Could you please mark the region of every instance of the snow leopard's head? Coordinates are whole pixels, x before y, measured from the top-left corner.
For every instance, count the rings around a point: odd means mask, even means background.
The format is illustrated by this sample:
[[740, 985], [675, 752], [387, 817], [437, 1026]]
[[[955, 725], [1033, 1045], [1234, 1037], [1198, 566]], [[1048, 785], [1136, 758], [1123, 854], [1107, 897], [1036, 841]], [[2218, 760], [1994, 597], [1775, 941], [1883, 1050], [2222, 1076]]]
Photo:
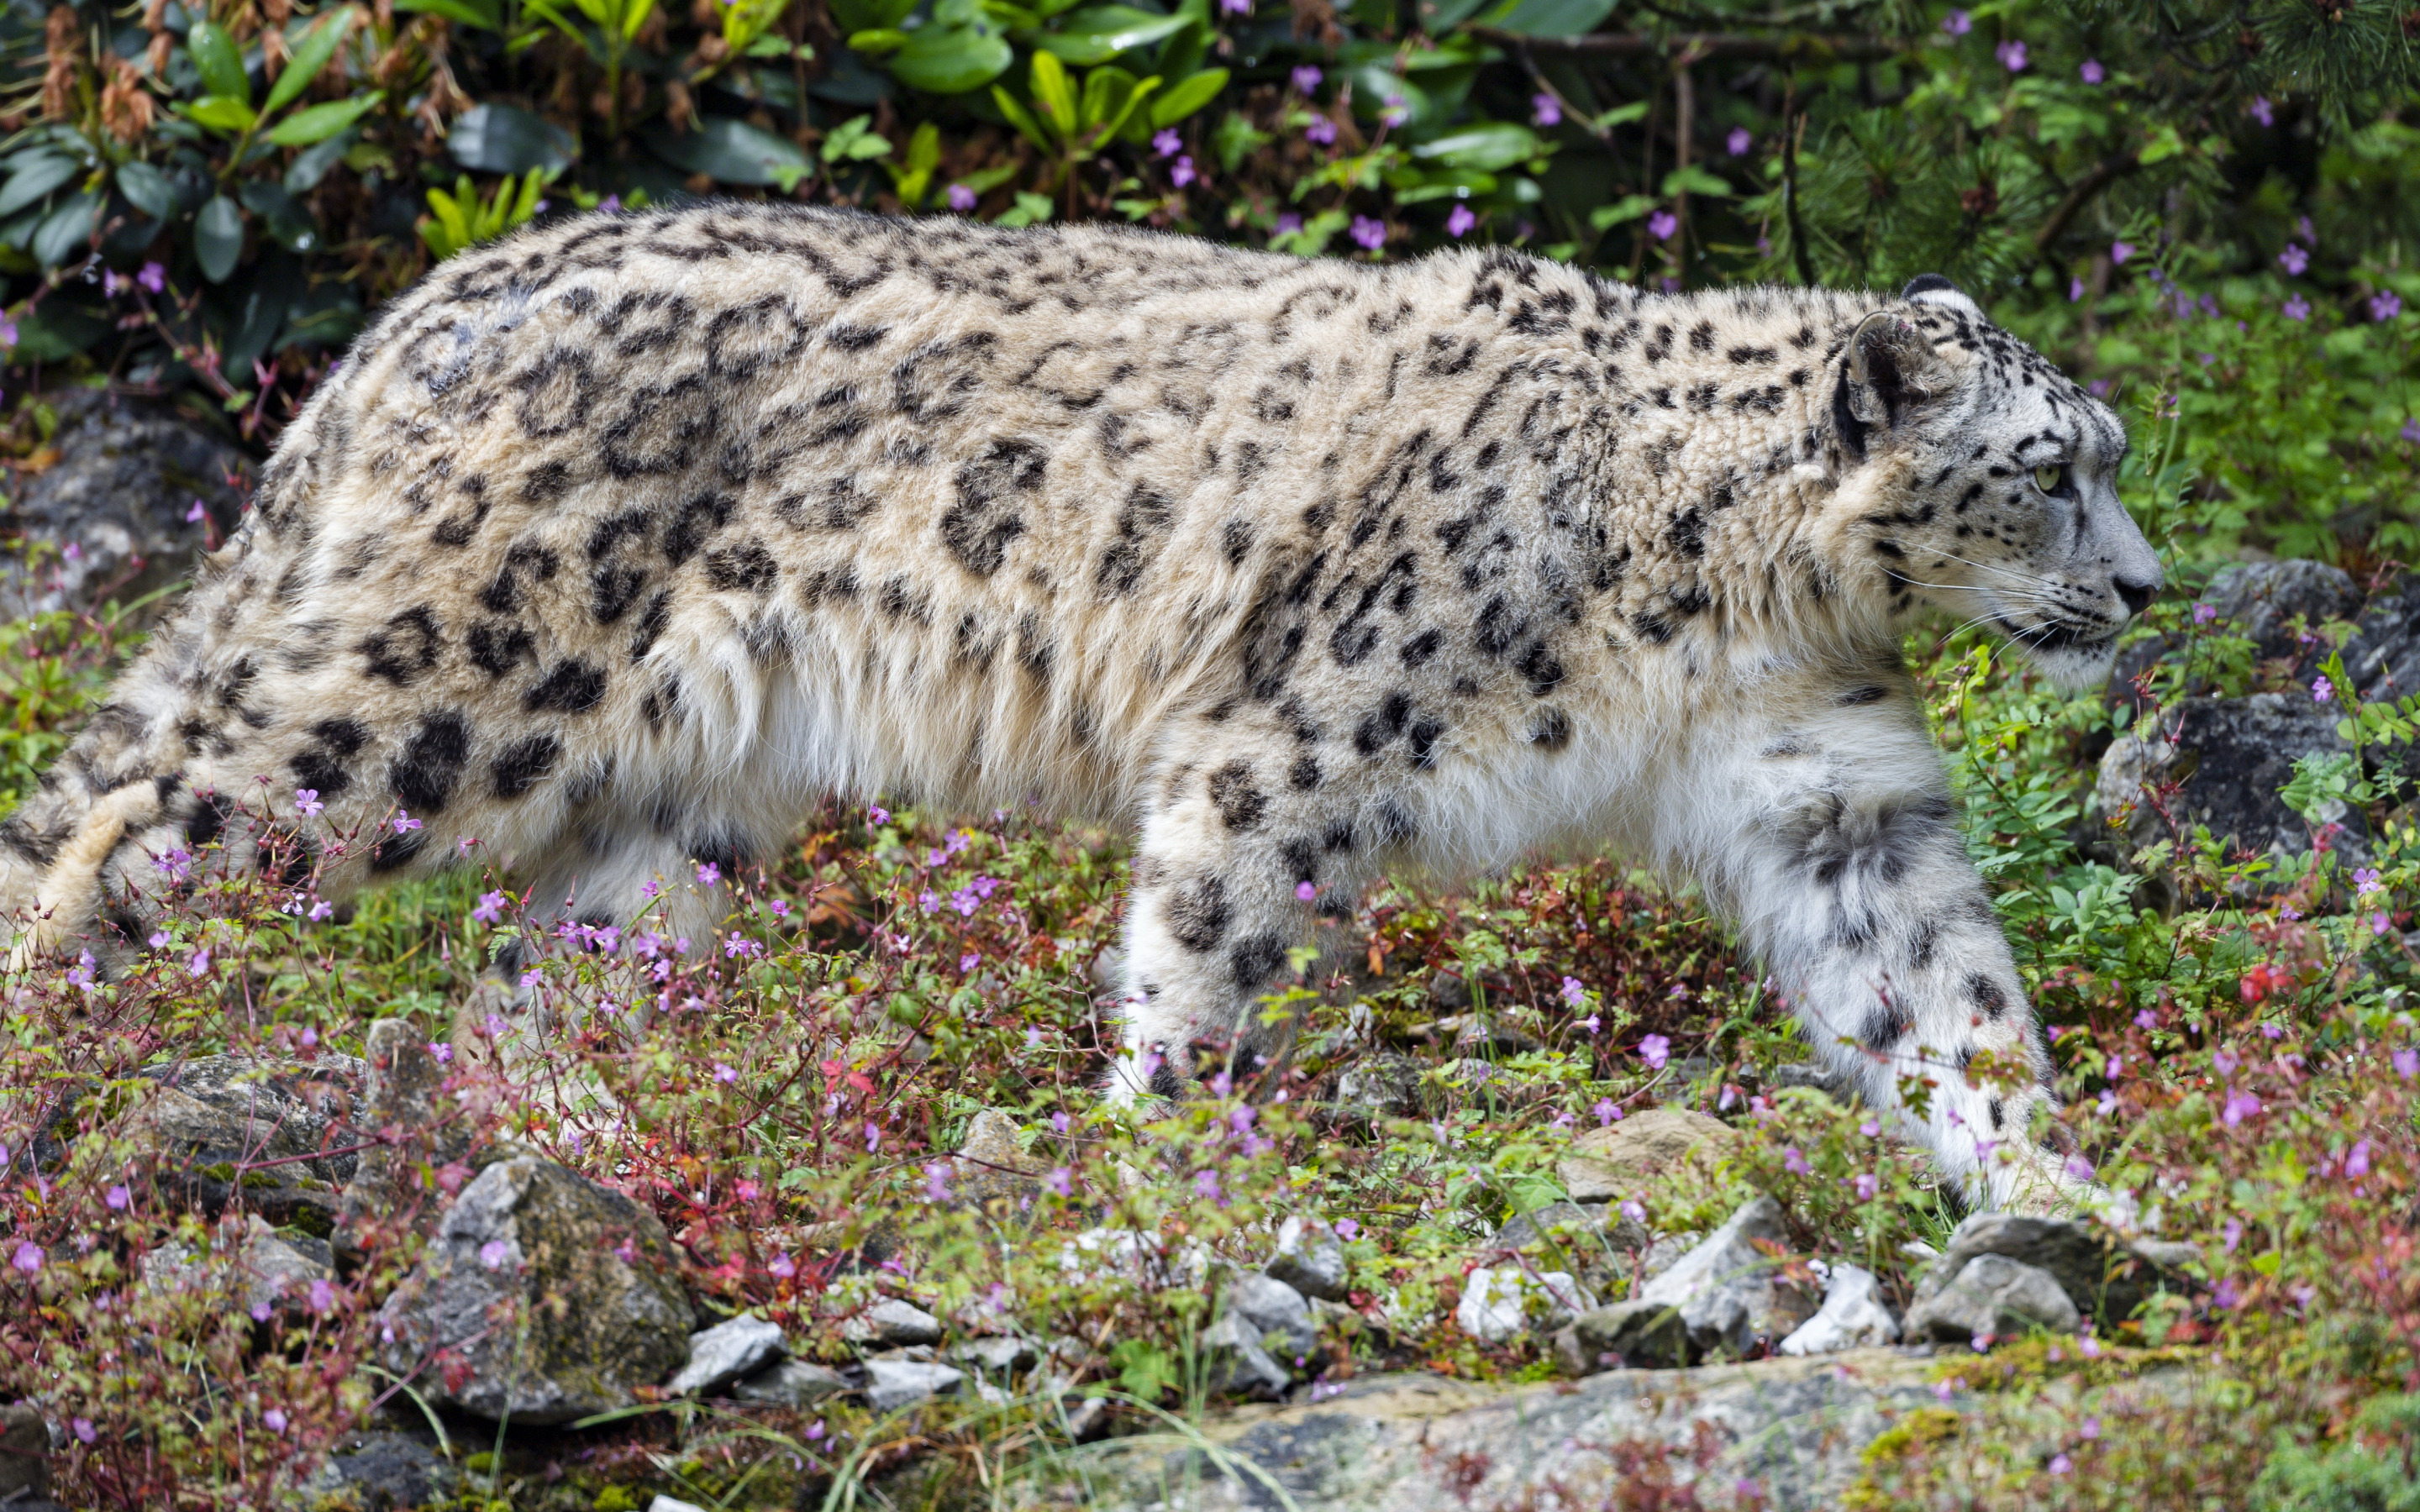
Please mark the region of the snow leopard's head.
[[1924, 275], [1908, 284], [1898, 301], [1862, 320], [1838, 360], [1832, 416], [1852, 480], [1869, 471], [1853, 528], [1853, 549], [1881, 574], [1897, 612], [1931, 607], [1994, 625], [2063, 685], [2081, 686], [2107, 674], [2118, 632], [2152, 599], [2164, 580], [2160, 561], [2119, 501], [2115, 482], [2128, 443], [2118, 417], [2023, 342], [1993, 325], [1969, 298], [1940, 275]]

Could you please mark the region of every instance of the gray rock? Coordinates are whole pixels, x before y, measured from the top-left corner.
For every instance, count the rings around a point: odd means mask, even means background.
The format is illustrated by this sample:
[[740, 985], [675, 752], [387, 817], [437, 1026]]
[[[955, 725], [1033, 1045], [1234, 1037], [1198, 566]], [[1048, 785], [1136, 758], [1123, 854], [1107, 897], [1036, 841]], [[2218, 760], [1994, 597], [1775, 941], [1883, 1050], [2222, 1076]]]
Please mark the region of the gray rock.
[[[310, 1283], [334, 1277], [334, 1255], [325, 1242], [274, 1231], [256, 1214], [247, 1215], [240, 1227], [232, 1214], [223, 1218], [215, 1244], [235, 1254], [231, 1275], [225, 1277], [236, 1288], [229, 1304], [261, 1319], [271, 1310], [300, 1311], [308, 1305]], [[213, 1271], [201, 1254], [182, 1241], [169, 1240], [146, 1252], [138, 1263], [144, 1288], [156, 1292], [186, 1291], [212, 1284]]]
[[1651, 1241], [1645, 1227], [1612, 1205], [1557, 1202], [1509, 1220], [1487, 1243], [1488, 1250], [1515, 1252], [1530, 1258], [1537, 1268], [1571, 1272], [1587, 1290], [1603, 1294], [1620, 1283], [1636, 1280], [1635, 1257], [1649, 1248]]
[[988, 1335], [961, 1340], [947, 1351], [951, 1362], [993, 1376], [1004, 1376], [1032, 1367], [1040, 1359], [1040, 1352], [1032, 1341], [1015, 1335]]
[[662, 1381], [686, 1359], [693, 1316], [676, 1278], [670, 1244], [654, 1215], [628, 1198], [546, 1161], [523, 1155], [492, 1165], [464, 1187], [439, 1225], [427, 1256], [387, 1299], [380, 1318], [394, 1335], [385, 1363], [399, 1374], [418, 1370], [429, 1350], [451, 1350], [471, 1370], [458, 1390], [447, 1387], [442, 1370], [423, 1373], [423, 1391], [432, 1401], [487, 1417], [558, 1424], [634, 1402], [633, 1388]]
[[1882, 1298], [1877, 1276], [1862, 1268], [1837, 1261], [1831, 1267], [1823, 1305], [1813, 1317], [1779, 1343], [1778, 1352], [1790, 1355], [1828, 1353], [1854, 1348], [1874, 1347], [1897, 1343], [1901, 1335], [1900, 1325]]
[[958, 1201], [983, 1207], [1005, 1198], [1011, 1207], [1041, 1191], [1038, 1178], [1047, 1165], [1023, 1150], [1016, 1122], [1001, 1111], [985, 1108], [974, 1115], [955, 1158], [952, 1161], [954, 1194]]
[[[2232, 846], [2283, 857], [2308, 853], [2312, 826], [2279, 796], [2300, 757], [2315, 753], [2339, 754], [2350, 748], [2335, 733], [2341, 711], [2302, 693], [2261, 693], [2240, 699], [2191, 699], [2176, 706], [2176, 738], [2123, 736], [2113, 742], [2102, 758], [2093, 796], [2095, 813], [2113, 820], [2133, 805], [2125, 834], [2137, 848], [2167, 836], [2166, 825], [2149, 799], [2150, 793], [2172, 781], [2180, 785], [2166, 801], [2170, 813], [2186, 826], [2202, 825]], [[2366, 858], [2368, 837], [2361, 810], [2339, 800], [2330, 800], [2316, 817], [2343, 826], [2331, 842], [2349, 862]]]
[[1595, 1300], [1568, 1271], [1552, 1271], [1532, 1274], [1518, 1267], [1476, 1267], [1464, 1277], [1462, 1295], [1453, 1317], [1464, 1333], [1487, 1342], [1502, 1342], [1537, 1329], [1553, 1330], [1595, 1306]]
[[1969, 1260], [1950, 1282], [1912, 1306], [1903, 1324], [1908, 1336], [1950, 1343], [2019, 1335], [2038, 1326], [2060, 1334], [2074, 1333], [2083, 1321], [2075, 1306], [2050, 1272], [1994, 1254], [1985, 1254]]
[[29, 1401], [0, 1407], [0, 1505], [18, 1506], [30, 1500], [47, 1500], [50, 1489], [49, 1458], [52, 1446], [48, 1427], [39, 1408]]
[[943, 1335], [943, 1326], [936, 1317], [912, 1304], [897, 1298], [885, 1298], [843, 1325], [843, 1336], [852, 1342], [896, 1346], [939, 1344]]
[[1308, 1223], [1298, 1215], [1287, 1218], [1280, 1228], [1276, 1254], [1264, 1267], [1265, 1273], [1307, 1297], [1342, 1303], [1348, 1296], [1348, 1260], [1340, 1241], [1325, 1224]]
[[1956, 1278], [1975, 1257], [1995, 1254], [2046, 1271], [2076, 1307], [2109, 1327], [2125, 1320], [2154, 1290], [2181, 1284], [2180, 1269], [2199, 1257], [2192, 1246], [2125, 1238], [2097, 1223], [1981, 1212], [1965, 1220], [1952, 1235], [1950, 1245], [1918, 1282], [1912, 1306], [1919, 1305]]
[[1756, 1243], [1787, 1244], [1781, 1209], [1771, 1196], [1760, 1196], [1744, 1204], [1718, 1229], [1636, 1291], [1635, 1300], [1677, 1307], [1694, 1350], [1700, 1356], [1719, 1350], [1740, 1355], [1759, 1339], [1776, 1341], [1793, 1331], [1818, 1309], [1815, 1298], [1776, 1280], [1776, 1259]]
[[275, 1225], [324, 1238], [334, 1230], [340, 1186], [355, 1173], [353, 1154], [320, 1154], [355, 1142], [347, 1124], [363, 1079], [363, 1062], [330, 1053], [310, 1063], [219, 1055], [154, 1065], [140, 1072], [154, 1087], [124, 1126], [128, 1134], [161, 1157], [153, 1191], [163, 1201], [216, 1217], [240, 1192], [240, 1208]]
[[1776, 1068], [1774, 1076], [1776, 1089], [1803, 1088], [1816, 1091], [1837, 1102], [1848, 1102], [1854, 1090], [1847, 1079], [1826, 1068], [1813, 1063], [1790, 1063]]
[[353, 1435], [342, 1440], [300, 1489], [303, 1504], [320, 1512], [398, 1512], [442, 1504], [450, 1505], [461, 1488], [459, 1471], [432, 1445], [399, 1433], [375, 1432]]
[[877, 1413], [889, 1413], [954, 1390], [967, 1379], [964, 1372], [948, 1365], [912, 1360], [877, 1357], [864, 1362], [868, 1379], [864, 1393], [870, 1408]]
[[51, 396], [59, 423], [49, 443], [58, 458], [14, 488], [13, 517], [29, 541], [54, 548], [49, 563], [30, 579], [15, 565], [0, 570], [0, 610], [11, 619], [67, 607], [91, 607], [106, 595], [126, 603], [187, 573], [206, 545], [205, 524], [185, 517], [198, 499], [220, 540], [235, 528], [244, 507], [247, 458], [232, 440], [208, 423], [166, 406], [87, 390], [67, 390]]
[[1676, 1483], [1664, 1504], [1730, 1507], [1747, 1504], [1738, 1487], [1749, 1480], [1767, 1512], [1810, 1512], [1839, 1507], [1864, 1472], [1859, 1453], [1900, 1416], [1920, 1408], [1971, 1412], [1977, 1399], [1961, 1390], [1941, 1400], [1930, 1377], [1935, 1362], [1885, 1350], [1809, 1359], [1778, 1359], [1690, 1370], [1607, 1370], [1581, 1380], [1506, 1386], [1418, 1375], [1367, 1375], [1295, 1406], [1210, 1414], [1202, 1428], [1221, 1461], [1200, 1452], [1170, 1454], [1164, 1442], [1111, 1441], [1035, 1500], [1107, 1512], [1237, 1512], [1279, 1504], [1270, 1482], [1307, 1512], [1457, 1512], [1514, 1506], [1607, 1507], [1630, 1504], [1641, 1495], [1632, 1451], [1664, 1447], [1661, 1462]]
[[1311, 1356], [1319, 1348], [1318, 1329], [1303, 1296], [1289, 1286], [1264, 1274], [1248, 1273], [1233, 1276], [1226, 1287], [1222, 1302], [1229, 1315], [1237, 1317], [1252, 1330], [1257, 1340], [1282, 1363]]
[[1331, 1107], [1335, 1115], [1367, 1124], [1383, 1119], [1418, 1117], [1423, 1110], [1422, 1076], [1427, 1064], [1414, 1057], [1394, 1052], [1382, 1052], [1367, 1056], [1339, 1076]]
[[690, 1335], [689, 1360], [663, 1387], [671, 1396], [704, 1396], [760, 1371], [788, 1352], [780, 1326], [743, 1315]]
[[836, 1372], [819, 1365], [795, 1359], [784, 1359], [734, 1384], [731, 1395], [741, 1403], [803, 1408], [850, 1390], [848, 1382]]
[[2301, 649], [2288, 627], [2298, 616], [2314, 629], [2326, 621], [2350, 619], [2361, 610], [2365, 594], [2353, 579], [2340, 568], [2310, 560], [2287, 561], [2232, 564], [2217, 573], [2201, 601], [2213, 606], [2221, 618], [2257, 642], [2259, 655], [2270, 657], [2290, 655]]
[[374, 1226], [388, 1225], [426, 1234], [436, 1223], [440, 1206], [425, 1184], [425, 1172], [466, 1156], [471, 1137], [457, 1103], [445, 1094], [446, 1070], [430, 1049], [426, 1036], [411, 1020], [389, 1017], [373, 1023], [366, 1033], [361, 1096], [353, 1122], [363, 1134], [376, 1136], [380, 1143], [362, 1153], [341, 1196], [339, 1242], [359, 1249]]
[[1581, 1203], [1611, 1201], [1633, 1196], [1653, 1179], [1691, 1162], [1708, 1163], [1721, 1159], [1737, 1144], [1738, 1133], [1710, 1116], [1677, 1107], [1656, 1107], [1637, 1112], [1600, 1128], [1585, 1131], [1574, 1140], [1569, 1154], [1557, 1163], [1558, 1177], [1572, 1199]]
[[1205, 1384], [1213, 1395], [1244, 1396], [1260, 1400], [1281, 1401], [1292, 1382], [1292, 1375], [1262, 1348], [1260, 1334], [1235, 1312], [1225, 1312], [1201, 1335], [1200, 1344], [1207, 1359]]
[[2344, 665], [2366, 700], [2372, 702], [2397, 702], [2420, 689], [2420, 575], [2408, 574], [2372, 598], [2360, 619], [2356, 635], [2343, 649]]
[[1610, 1368], [1652, 1368], [1683, 1365], [1692, 1356], [1688, 1328], [1678, 1308], [1668, 1303], [1633, 1300], [1584, 1312], [1556, 1337], [1556, 1353], [1567, 1374], [1585, 1375]]

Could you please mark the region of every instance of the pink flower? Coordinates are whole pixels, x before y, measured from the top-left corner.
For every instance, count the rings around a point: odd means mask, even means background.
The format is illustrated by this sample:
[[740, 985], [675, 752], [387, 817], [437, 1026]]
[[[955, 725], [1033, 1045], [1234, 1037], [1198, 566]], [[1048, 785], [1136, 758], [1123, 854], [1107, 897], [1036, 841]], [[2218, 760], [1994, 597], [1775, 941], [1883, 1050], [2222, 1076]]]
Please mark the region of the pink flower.
[[493, 925], [500, 921], [506, 896], [501, 889], [481, 894], [476, 906], [471, 912], [471, 917], [473, 920]]
[[206, 519], [207, 512], [202, 501], [195, 499], [183, 517], [189, 523], [199, 523]]
[[2073, 1468], [2071, 1459], [2064, 1452], [2054, 1456], [2047, 1465], [2048, 1473], [2054, 1475], [2064, 1475], [2070, 1473]]
[[696, 880], [703, 885], [711, 886], [720, 882], [721, 875], [719, 866], [712, 862], [705, 862], [697, 865], [695, 872]]
[[1621, 1116], [1620, 1105], [1608, 1098], [1598, 1100], [1591, 1110], [1601, 1127], [1607, 1126]]
[[867, 1153], [873, 1153], [878, 1150], [881, 1141], [881, 1131], [876, 1123], [869, 1121], [864, 1124]]
[[1152, 137], [1152, 146], [1156, 155], [1165, 158], [1176, 156], [1182, 149], [1182, 137], [1171, 128], [1162, 130]]
[[335, 1304], [335, 1293], [333, 1285], [325, 1278], [313, 1278], [307, 1290], [306, 1304], [309, 1311], [315, 1314], [323, 1315], [333, 1310]]
[[1324, 146], [1334, 144], [1337, 139], [1337, 130], [1333, 121], [1327, 116], [1314, 115], [1304, 128], [1305, 139], [1313, 144]]
[[1972, 24], [1969, 13], [1963, 8], [1956, 8], [1951, 10], [1941, 23], [1941, 29], [1951, 37], [1962, 37], [1969, 33]]
[[1306, 880], [1297, 884], [1295, 894], [1298, 901], [1307, 903], [1314, 901], [1318, 890], [1312, 882]]
[[2334, 698], [2334, 689], [2332, 682], [2324, 674], [2315, 679], [2311, 687], [2311, 693], [2315, 702], [2325, 703], [2332, 702]]
[[1457, 203], [1449, 213], [1446, 224], [1446, 227], [1450, 235], [1457, 239], [1463, 237], [1476, 225], [1477, 218], [1467, 206]]
[[958, 967], [962, 974], [970, 973], [981, 961], [979, 952], [970, 951], [962, 955], [958, 964]]
[[1218, 1175], [1215, 1170], [1204, 1169], [1196, 1173], [1193, 1179], [1193, 1186], [1198, 1196], [1213, 1200], [1222, 1207], [1226, 1205]]
[[1785, 1170], [1792, 1174], [1805, 1177], [1812, 1173], [1799, 1148], [1793, 1146], [1783, 1147], [1782, 1152]]
[[1299, 65], [1291, 69], [1290, 82], [1296, 92], [1309, 97], [1323, 81], [1324, 75], [1320, 69], [1311, 65]]
[[1198, 177], [1192, 159], [1187, 155], [1177, 158], [1170, 173], [1170, 179], [1172, 186], [1181, 189], [1195, 181]]
[[2207, 603], [2196, 604], [2193, 611], [2193, 621], [2197, 625], [2206, 625], [2213, 622], [2217, 616], [2217, 610], [2214, 605]]
[[21, 1241], [13, 1253], [12, 1263], [16, 1269], [28, 1274], [38, 1273], [42, 1268], [45, 1260], [44, 1251], [29, 1241]]
[[925, 1192], [929, 1201], [945, 1202], [951, 1199], [952, 1192], [949, 1180], [950, 1169], [948, 1162], [935, 1161], [924, 1165]]
[[196, 950], [189, 959], [188, 968], [191, 975], [196, 978], [204, 977], [209, 972], [211, 962], [211, 954], [208, 947]]
[[450, 1063], [454, 1051], [450, 1043], [433, 1041], [428, 1042], [427, 1047], [433, 1058], [441, 1064]]
[[2392, 1052], [2389, 1057], [2394, 1069], [2402, 1079], [2411, 1080], [2420, 1075], [2420, 1050], [2405, 1049]]
[[121, 1211], [127, 1208], [131, 1202], [131, 1191], [127, 1186], [120, 1184], [110, 1187], [105, 1196], [105, 1203], [111, 1210]]
[[1058, 1196], [1066, 1197], [1072, 1196], [1072, 1172], [1064, 1166], [1053, 1169], [1046, 1179], [1045, 1185]]
[[717, 1083], [728, 1085], [736, 1082], [738, 1077], [737, 1072], [728, 1064], [718, 1061], [713, 1066], [713, 1078]]
[[890, 824], [892, 816], [889, 811], [878, 806], [872, 806], [866, 813], [870, 823], [877, 825]]
[[411, 817], [407, 810], [399, 810], [396, 816], [392, 822], [395, 833], [399, 836], [405, 835], [424, 828], [422, 822]]
[[2028, 66], [2027, 44], [2021, 40], [2008, 40], [2001, 43], [1995, 48], [1995, 54], [2010, 73], [2022, 71]]
[[163, 266], [155, 260], [144, 264], [135, 275], [135, 283], [152, 294], [159, 294], [164, 291], [165, 279]]
[[2089, 1181], [2095, 1174], [2092, 1164], [2078, 1152], [2068, 1157], [2063, 1167], [2067, 1175], [2079, 1181]]
[[1854, 1189], [1859, 1202], [1874, 1200], [1880, 1189], [1879, 1179], [1874, 1173], [1858, 1173], [1854, 1179]]
[[973, 210], [977, 203], [977, 195], [971, 188], [962, 183], [953, 183], [946, 189], [945, 197], [948, 208], [954, 212], [963, 214]]
[[1583, 1005], [1585, 990], [1582, 983], [1575, 977], [1566, 976], [1561, 979], [1559, 992], [1564, 1001], [1574, 1009]]
[[1355, 1219], [1349, 1217], [1337, 1221], [1333, 1226], [1333, 1230], [1341, 1240], [1350, 1242], [1357, 1236], [1359, 1227]]
[[1661, 1071], [1668, 1063], [1669, 1052], [1669, 1041], [1668, 1037], [1657, 1034], [1650, 1034], [1642, 1039], [1637, 1048], [1640, 1058], [1652, 1070]]
[[2298, 291], [2287, 299], [2281, 308], [2283, 313], [2288, 319], [2300, 322], [2307, 319], [2311, 312], [2311, 306]]
[[2299, 276], [2305, 271], [2309, 259], [2309, 252], [2302, 246], [2290, 243], [2279, 254], [2276, 260], [2290, 275]]
[[1729, 155], [1741, 158], [1749, 152], [1753, 144], [1752, 134], [1745, 127], [1736, 127], [1730, 132], [1726, 143]]
[[2097, 85], [2104, 82], [2106, 75], [2103, 66], [2096, 59], [2086, 58], [2079, 68], [2079, 73], [2084, 82], [2088, 85]]
[[2222, 1121], [2229, 1127], [2237, 1126], [2246, 1118], [2261, 1112], [2261, 1103], [2248, 1090], [2230, 1088], [2222, 1112]]
[[2111, 259], [2114, 265], [2122, 266], [2134, 255], [2137, 249], [2132, 244], [2120, 240], [2112, 242], [2110, 253]]
[[1219, 0], [1220, 11], [1224, 14], [1242, 16], [1249, 14], [1252, 8], [1252, 0]]
[[495, 1239], [488, 1242], [479, 1248], [478, 1257], [482, 1264], [491, 1270], [501, 1269], [511, 1257], [511, 1244], [506, 1240]]
[[71, 1431], [78, 1442], [89, 1445], [97, 1441], [98, 1434], [95, 1423], [89, 1418], [78, 1416], [70, 1420]]
[[2344, 1173], [2349, 1179], [2369, 1175], [2371, 1148], [2369, 1140], [2365, 1139], [2355, 1143], [2349, 1152], [2344, 1165]]
[[1677, 216], [1667, 210], [1657, 210], [1651, 215], [1647, 224], [1651, 233], [1657, 240], [1668, 240], [1678, 228]]
[[1387, 229], [1383, 222], [1357, 215], [1352, 221], [1349, 233], [1353, 240], [1366, 250], [1374, 253], [1381, 249], [1387, 240]]
[[787, 1253], [779, 1251], [768, 1263], [768, 1272], [777, 1278], [787, 1279], [795, 1276], [797, 1270], [795, 1262]]
[[2401, 313], [2402, 303], [2399, 295], [2392, 291], [2381, 291], [2368, 298], [2367, 304], [2373, 322], [2384, 323], [2394, 319]]
[[2223, 1253], [2230, 1254], [2234, 1252], [2241, 1242], [2244, 1227], [2239, 1219], [2229, 1218], [2222, 1227], [2222, 1242]]
[[1562, 119], [1562, 110], [1559, 102], [1552, 94], [1541, 92], [1532, 96], [1532, 125], [1541, 128], [1550, 128], [1559, 124]]

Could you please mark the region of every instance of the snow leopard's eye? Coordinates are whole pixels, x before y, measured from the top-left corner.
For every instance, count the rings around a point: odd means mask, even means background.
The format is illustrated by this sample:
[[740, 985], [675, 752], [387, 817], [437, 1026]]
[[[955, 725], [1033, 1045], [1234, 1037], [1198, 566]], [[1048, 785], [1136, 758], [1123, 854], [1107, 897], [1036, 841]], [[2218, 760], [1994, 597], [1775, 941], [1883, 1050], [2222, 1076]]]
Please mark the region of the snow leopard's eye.
[[2037, 466], [2034, 470], [2034, 481], [2042, 492], [2053, 497], [2064, 498], [2071, 492], [2069, 466], [2063, 462]]

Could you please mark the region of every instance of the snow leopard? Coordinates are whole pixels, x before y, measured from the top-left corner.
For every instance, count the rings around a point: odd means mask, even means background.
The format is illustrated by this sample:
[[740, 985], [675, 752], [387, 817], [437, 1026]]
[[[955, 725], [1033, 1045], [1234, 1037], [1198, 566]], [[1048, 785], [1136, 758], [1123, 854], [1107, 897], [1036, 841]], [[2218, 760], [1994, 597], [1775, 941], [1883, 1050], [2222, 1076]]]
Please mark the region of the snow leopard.
[[[64, 949], [125, 963], [193, 855], [258, 865], [264, 831], [318, 874], [323, 895], [502, 857], [548, 919], [622, 924], [652, 905], [702, 943], [726, 907], [721, 884], [835, 795], [969, 811], [1030, 803], [1132, 827], [1117, 1098], [1174, 1098], [1205, 1072], [1199, 1046], [1249, 1054], [1293, 949], [1390, 871], [1452, 879], [1573, 851], [1608, 851], [1702, 888], [1792, 1008], [1815, 1053], [1982, 1200], [2040, 1207], [2073, 1186], [2045, 1132], [2052, 1067], [1900, 650], [1919, 615], [1986, 622], [2064, 684], [2089, 683], [2163, 575], [2115, 488], [2127, 437], [2118, 418], [1938, 275], [1888, 295], [1766, 286], [1659, 294], [1500, 246], [1388, 262], [1293, 257], [1138, 229], [894, 219], [797, 206], [715, 202], [557, 219], [446, 260], [368, 325], [279, 439], [241, 523], [0, 836], [0, 903], [16, 908], [20, 968]], [[1900, 1095], [1909, 1075], [1937, 1083], [1918, 1114]]]

